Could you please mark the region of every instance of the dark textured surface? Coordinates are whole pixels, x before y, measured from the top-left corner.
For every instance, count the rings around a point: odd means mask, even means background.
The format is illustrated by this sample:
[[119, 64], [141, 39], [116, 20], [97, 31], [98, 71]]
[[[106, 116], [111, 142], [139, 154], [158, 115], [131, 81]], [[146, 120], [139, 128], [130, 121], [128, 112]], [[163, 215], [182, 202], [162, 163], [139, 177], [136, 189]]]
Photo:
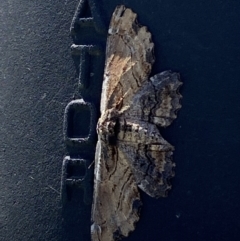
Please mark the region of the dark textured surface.
[[[61, 240], [61, 218], [60, 187], [62, 159], [64, 154], [62, 130], [64, 108], [73, 94], [73, 79], [75, 71], [71, 58], [70, 48], [71, 42], [69, 35], [69, 27], [76, 5], [75, 1], [22, 1], [9, 0], [0, 2], [1, 16], [0, 44], [1, 48], [1, 65], [0, 94], [1, 102], [0, 117], [1, 121], [0, 128], [1, 133], [0, 154], [0, 241], [35, 240]], [[81, 207], [79, 214], [83, 211]]]
[[[174, 159], [177, 165], [172, 191], [167, 199], [154, 200], [142, 194], [144, 205], [137, 228], [126, 240], [175, 241], [193, 240], [198, 241], [238, 241], [240, 236], [239, 207], [240, 170], [239, 157], [239, 139], [240, 107], [239, 103], [240, 73], [240, 27], [239, 2], [226, 0], [180, 1], [166, 0], [149, 2], [144, 0], [122, 1], [102, 0], [103, 14], [107, 24], [116, 5], [123, 3], [137, 13], [139, 21], [148, 27], [153, 35], [156, 60], [152, 74], [168, 69], [180, 72], [184, 85], [181, 91], [184, 97], [182, 101], [183, 107], [177, 119], [172, 126], [162, 132], [167, 140], [175, 146]], [[62, 159], [66, 152], [63, 142], [62, 128], [64, 108], [71, 99], [74, 92], [76, 70], [71, 57], [70, 48], [72, 41], [69, 35], [69, 28], [78, 1], [68, 0], [54, 1], [31, 1], [1, 0], [0, 5], [0, 44], [1, 48], [0, 111], [0, 240], [7, 241], [27, 240], [34, 241], [46, 240], [51, 241], [68, 240], [63, 238], [62, 213], [60, 202], [60, 186]], [[81, 196], [74, 202], [79, 204], [77, 209], [71, 209], [68, 219], [73, 240], [90, 240], [89, 228], [90, 208], [81, 204]]]

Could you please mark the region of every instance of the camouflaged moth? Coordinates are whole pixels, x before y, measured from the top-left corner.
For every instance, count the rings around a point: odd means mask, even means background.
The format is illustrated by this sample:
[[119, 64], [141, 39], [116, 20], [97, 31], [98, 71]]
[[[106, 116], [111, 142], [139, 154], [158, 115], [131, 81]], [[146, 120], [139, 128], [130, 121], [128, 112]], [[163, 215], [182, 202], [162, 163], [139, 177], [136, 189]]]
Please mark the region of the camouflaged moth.
[[106, 59], [101, 101], [101, 116], [98, 122], [97, 130], [98, 134], [98, 141], [96, 150], [95, 163], [94, 193], [92, 211], [92, 223], [91, 232], [93, 241], [113, 241], [128, 236], [129, 232], [135, 230], [135, 224], [139, 219], [139, 213], [141, 202], [138, 187], [152, 197], [165, 197], [171, 186], [169, 181], [174, 175], [172, 157], [174, 147], [161, 137], [158, 127], [168, 127], [176, 117], [176, 112], [182, 107], [179, 103], [181, 96], [178, 91], [181, 84], [179, 74], [169, 71], [165, 71], [150, 78], [149, 77], [154, 60], [153, 49], [154, 45], [151, 39], [151, 34], [145, 26], [140, 26], [136, 20], [136, 14], [123, 6], [118, 6], [114, 11], [109, 27], [106, 51]]

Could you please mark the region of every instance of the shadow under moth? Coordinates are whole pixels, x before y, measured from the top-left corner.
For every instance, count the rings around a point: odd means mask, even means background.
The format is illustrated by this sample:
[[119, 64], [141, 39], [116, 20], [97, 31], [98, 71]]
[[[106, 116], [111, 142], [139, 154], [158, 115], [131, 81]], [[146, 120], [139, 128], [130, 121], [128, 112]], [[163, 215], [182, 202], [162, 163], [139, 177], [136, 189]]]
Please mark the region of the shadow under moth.
[[152, 197], [158, 198], [167, 196], [167, 192], [171, 187], [169, 181], [174, 175], [172, 157], [174, 147], [161, 137], [158, 127], [168, 127], [176, 117], [176, 112], [182, 107], [179, 103], [181, 96], [178, 90], [181, 85], [179, 74], [169, 71], [165, 71], [155, 75], [149, 79], [149, 75], [154, 61], [153, 49], [154, 45], [151, 39], [151, 34], [145, 26], [140, 26], [137, 22], [135, 13], [121, 5], [116, 8], [112, 16], [108, 33], [106, 52], [106, 59], [101, 100], [101, 115], [97, 127], [98, 139], [95, 157], [94, 186], [94, 191], [92, 211], [92, 224], [91, 229], [92, 241], [115, 241], [127, 236], [134, 229], [139, 217], [141, 202], [138, 187]]

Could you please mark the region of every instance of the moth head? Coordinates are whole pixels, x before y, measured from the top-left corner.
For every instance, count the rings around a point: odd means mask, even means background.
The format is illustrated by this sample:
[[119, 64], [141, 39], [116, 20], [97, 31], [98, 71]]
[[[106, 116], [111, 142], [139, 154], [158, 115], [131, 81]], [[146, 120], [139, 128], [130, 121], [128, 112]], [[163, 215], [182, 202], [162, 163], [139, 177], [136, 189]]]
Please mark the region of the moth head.
[[111, 145], [115, 145], [116, 143], [117, 136], [119, 131], [119, 114], [117, 110], [115, 109], [110, 109], [103, 113], [98, 123], [97, 127], [97, 131], [99, 135], [100, 135], [102, 140], [106, 141], [107, 143]]

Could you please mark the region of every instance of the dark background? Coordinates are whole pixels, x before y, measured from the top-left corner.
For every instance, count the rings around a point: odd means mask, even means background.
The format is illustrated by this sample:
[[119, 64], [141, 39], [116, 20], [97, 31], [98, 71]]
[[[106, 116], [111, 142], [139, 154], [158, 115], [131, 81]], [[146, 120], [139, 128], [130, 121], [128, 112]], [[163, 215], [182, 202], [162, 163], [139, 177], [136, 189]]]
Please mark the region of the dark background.
[[[202, 241], [240, 241], [240, 194], [240, 136], [240, 97], [239, 93], [240, 85], [240, 2], [232, 0], [203, 0], [199, 1], [185, 0], [180, 1], [168, 0], [141, 0], [123, 1], [101, 0], [102, 15], [107, 27], [115, 6], [122, 3], [138, 14], [138, 20], [142, 25], [146, 25], [154, 37], [156, 61], [151, 75], [167, 69], [171, 69], [180, 73], [184, 84], [181, 90], [183, 96], [182, 107], [176, 120], [172, 126], [162, 131], [163, 137], [175, 146], [174, 160], [177, 164], [175, 177], [172, 181], [173, 189], [167, 198], [155, 200], [142, 193], [143, 207], [140, 220], [134, 232], [124, 240], [153, 241], [183, 241], [187, 240]], [[63, 219], [63, 209], [60, 197], [60, 189], [62, 162], [66, 151], [63, 139], [63, 113], [68, 102], [72, 100], [76, 78], [76, 69], [70, 52], [71, 40], [69, 29], [78, 0], [55, 0], [47, 1], [25, 0], [0, 0], [0, 61], [1, 65], [0, 88], [0, 241], [26, 240], [31, 241], [86, 241], [90, 240], [90, 216], [91, 206], [84, 205], [80, 194], [77, 209], [70, 210], [68, 219], [71, 230]]]

